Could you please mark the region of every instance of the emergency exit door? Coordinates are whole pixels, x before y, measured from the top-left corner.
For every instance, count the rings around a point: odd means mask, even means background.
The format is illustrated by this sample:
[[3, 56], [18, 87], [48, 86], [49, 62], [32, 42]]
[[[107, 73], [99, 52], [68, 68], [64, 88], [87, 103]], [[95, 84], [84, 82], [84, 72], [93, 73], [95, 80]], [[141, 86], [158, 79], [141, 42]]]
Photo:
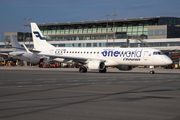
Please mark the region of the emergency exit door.
[[148, 58], [148, 51], [144, 51], [144, 60], [147, 60]]

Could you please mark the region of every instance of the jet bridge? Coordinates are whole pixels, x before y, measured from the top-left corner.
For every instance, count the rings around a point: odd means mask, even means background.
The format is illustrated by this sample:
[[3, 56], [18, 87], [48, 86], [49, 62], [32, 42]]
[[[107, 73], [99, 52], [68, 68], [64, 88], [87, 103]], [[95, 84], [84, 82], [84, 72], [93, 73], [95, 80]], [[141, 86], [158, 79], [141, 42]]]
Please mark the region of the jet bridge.
[[148, 47], [152, 47], [152, 45], [145, 41], [143, 41], [143, 39], [139, 37], [134, 38], [137, 40], [138, 40], [142, 43], [143, 43]]

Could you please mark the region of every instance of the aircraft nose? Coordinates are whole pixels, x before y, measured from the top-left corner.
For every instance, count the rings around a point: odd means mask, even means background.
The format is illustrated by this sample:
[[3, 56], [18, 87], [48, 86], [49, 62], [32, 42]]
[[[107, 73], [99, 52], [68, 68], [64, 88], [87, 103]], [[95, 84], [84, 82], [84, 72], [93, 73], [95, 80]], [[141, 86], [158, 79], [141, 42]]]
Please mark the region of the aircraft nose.
[[165, 61], [166, 64], [168, 65], [173, 63], [173, 61], [169, 58], [168, 57]]

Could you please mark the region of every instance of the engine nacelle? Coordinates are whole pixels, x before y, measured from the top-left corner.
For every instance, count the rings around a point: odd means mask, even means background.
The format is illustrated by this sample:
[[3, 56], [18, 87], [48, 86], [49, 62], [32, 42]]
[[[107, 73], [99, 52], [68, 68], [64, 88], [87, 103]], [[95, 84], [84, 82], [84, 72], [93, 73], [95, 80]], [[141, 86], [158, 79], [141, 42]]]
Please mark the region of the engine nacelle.
[[96, 70], [103, 70], [105, 67], [105, 65], [103, 61], [89, 61], [88, 66], [89, 69]]
[[133, 66], [121, 65], [122, 66], [118, 66], [116, 67], [120, 70], [126, 71], [129, 71], [133, 69]]

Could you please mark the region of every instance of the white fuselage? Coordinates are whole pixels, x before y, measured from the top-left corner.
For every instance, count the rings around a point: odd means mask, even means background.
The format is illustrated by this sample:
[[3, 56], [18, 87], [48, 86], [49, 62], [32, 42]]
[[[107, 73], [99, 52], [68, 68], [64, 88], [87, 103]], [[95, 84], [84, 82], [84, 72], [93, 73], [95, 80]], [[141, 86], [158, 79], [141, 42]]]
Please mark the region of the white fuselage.
[[18, 56], [16, 52], [11, 52], [8, 54], [14, 58], [20, 59], [28, 62], [35, 63], [39, 63], [39, 62], [41, 58], [41, 57], [35, 54], [31, 54], [26, 52], [23, 52], [23, 54], [19, 55]]
[[[154, 54], [155, 52], [159, 53], [157, 52], [162, 53], [159, 50], [151, 48], [83, 48], [65, 47], [53, 47], [51, 48], [41, 49], [42, 52], [39, 54], [43, 54], [61, 56], [73, 57], [82, 58], [93, 59], [104, 60], [105, 62], [105, 66], [109, 66], [128, 65], [132, 66], [141, 65], [149, 65], [154, 66], [158, 65], [158, 66], [171, 64], [172, 62], [172, 60], [170, 58], [163, 54]], [[66, 59], [62, 58], [55, 58], [54, 60], [61, 62], [68, 62]]]

